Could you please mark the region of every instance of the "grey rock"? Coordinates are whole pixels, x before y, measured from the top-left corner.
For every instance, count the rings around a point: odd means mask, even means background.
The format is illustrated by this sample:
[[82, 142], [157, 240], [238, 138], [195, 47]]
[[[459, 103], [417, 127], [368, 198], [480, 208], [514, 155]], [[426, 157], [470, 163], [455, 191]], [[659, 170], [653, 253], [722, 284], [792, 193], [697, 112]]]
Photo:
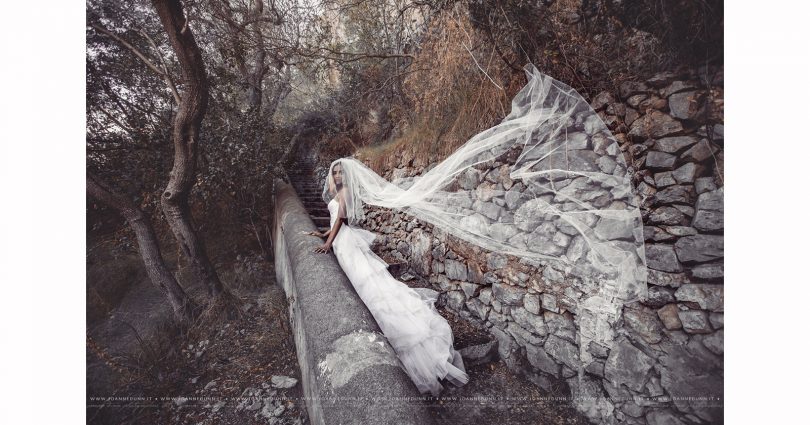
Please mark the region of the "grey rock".
[[645, 140], [651, 138], [660, 138], [668, 136], [673, 136], [683, 131], [682, 124], [668, 115], [656, 110], [654, 110], [634, 121], [627, 134], [632, 138], [638, 140]]
[[293, 387], [297, 384], [298, 380], [294, 378], [286, 376], [273, 375], [271, 378], [271, 386], [274, 388], [288, 389]]
[[467, 268], [465, 264], [461, 262], [454, 260], [447, 259], [444, 263], [445, 273], [449, 279], [454, 280], [467, 280]]
[[[661, 385], [668, 395], [678, 395], [701, 394], [706, 397], [716, 397], [723, 398], [723, 379], [719, 364], [716, 356], [696, 341], [690, 340], [688, 345], [673, 345], [667, 348], [668, 353], [660, 358], [662, 363], [661, 374]], [[690, 400], [680, 397], [675, 397], [673, 402], [678, 410], [685, 413], [693, 412], [709, 423], [723, 423], [723, 407], [698, 407]], [[700, 351], [695, 345], [699, 345], [705, 353]]]
[[494, 203], [490, 202], [482, 202], [476, 201], [473, 205], [473, 209], [481, 214], [486, 217], [492, 220], [497, 220], [501, 213], [504, 207], [499, 206]]
[[681, 223], [685, 218], [683, 213], [679, 210], [673, 207], [667, 206], [656, 208], [649, 216], [648, 221], [653, 224], [657, 224], [676, 225]]
[[505, 359], [511, 357], [513, 352], [517, 350], [518, 347], [513, 337], [507, 333], [496, 326], [493, 326], [490, 330], [495, 337], [498, 342], [498, 353], [501, 359]]
[[691, 269], [692, 275], [693, 277], [701, 279], [718, 279], [724, 277], [723, 262], [717, 263], [703, 264], [696, 266]]
[[524, 297], [523, 305], [527, 311], [531, 313], [536, 315], [540, 314], [540, 296], [537, 294], [533, 294], [527, 293]]
[[608, 348], [601, 345], [594, 341], [590, 341], [587, 348], [587, 351], [596, 357], [605, 359], [607, 358], [610, 350]]
[[652, 269], [648, 269], [648, 283], [653, 285], [662, 286], [668, 286], [674, 288], [679, 288], [682, 284], [691, 282], [688, 276], [683, 273], [670, 273]]
[[724, 313], [718, 313], [712, 312], [709, 316], [710, 322], [713, 328], [716, 329], [722, 329], [724, 326]]
[[[687, 216], [689, 217], [693, 217], [694, 215], [694, 208], [688, 205], [674, 204], [673, 206], [678, 209], [682, 212]], [[688, 197], [690, 196], [688, 190], [686, 196]]]
[[724, 205], [724, 188], [721, 188], [700, 194], [697, 199], [696, 208], [698, 210], [723, 211]]
[[490, 305], [492, 301], [492, 292], [491, 288], [483, 288], [479, 293], [479, 297], [478, 295], [479, 300], [486, 305]]
[[698, 234], [697, 229], [687, 226], [663, 226], [662, 229], [669, 234], [680, 237], [683, 236], [689, 236]]
[[706, 139], [702, 139], [679, 157], [683, 160], [693, 162], [701, 162], [709, 158], [720, 149], [714, 146]]
[[541, 294], [542, 304], [542, 309], [556, 313], [560, 312], [559, 311], [556, 296], [546, 293]]
[[526, 289], [517, 286], [507, 285], [500, 283], [495, 283], [492, 287], [493, 293], [496, 299], [502, 303], [508, 305], [522, 305], [523, 298], [527, 292]]
[[721, 313], [724, 309], [724, 286], [715, 284], [684, 284], [676, 291], [674, 295], [677, 300], [683, 302], [695, 302], [703, 309]]
[[652, 285], [647, 288], [647, 298], [643, 302], [644, 305], [654, 308], [659, 308], [665, 305], [676, 301], [671, 289], [658, 286]]
[[585, 372], [601, 377], [604, 377], [604, 361], [593, 361], [585, 368]]
[[567, 379], [572, 395], [571, 403], [574, 408], [586, 416], [591, 423], [606, 423], [607, 418], [612, 418], [615, 409], [613, 403], [606, 397], [602, 387], [600, 379], [593, 379], [589, 376], [575, 377]]
[[615, 102], [616, 100], [613, 95], [613, 94], [607, 91], [603, 91], [596, 95], [591, 103], [592, 108], [597, 111], [604, 108], [609, 104]]
[[649, 96], [645, 93], [643, 94], [638, 94], [630, 96], [626, 101], [627, 104], [635, 108], [636, 107], [644, 100]]
[[548, 329], [543, 317], [529, 312], [522, 307], [517, 307], [512, 309], [511, 313], [516, 323], [522, 326], [522, 327], [539, 336], [544, 336], [548, 333]]
[[545, 350], [551, 357], [575, 370], [579, 368], [579, 353], [575, 345], [555, 335], [549, 335], [544, 345]]
[[496, 253], [488, 253], [486, 257], [487, 264], [487, 268], [491, 270], [500, 269], [506, 266], [507, 262], [507, 257], [504, 255]]
[[[654, 197], [656, 204], [671, 204], [676, 203], [691, 204], [693, 187], [690, 185], [674, 185], [665, 188], [657, 192]], [[673, 205], [674, 207], [678, 207]]]
[[465, 304], [467, 306], [468, 310], [472, 312], [475, 316], [482, 320], [486, 320], [489, 312], [490, 308], [489, 306], [485, 305], [478, 299], [473, 298], [468, 300]]
[[576, 343], [576, 327], [573, 319], [567, 315], [559, 314], [548, 311], [543, 312], [543, 318], [548, 329], [548, 332], [559, 337], [567, 340], [573, 343]]
[[571, 237], [566, 234], [562, 232], [558, 232], [553, 236], [552, 241], [553, 243], [561, 248], [566, 249], [567, 249], [571, 239]]
[[465, 298], [463, 292], [457, 290], [453, 290], [445, 293], [446, 295], [447, 305], [452, 309], [457, 311], [461, 311], [463, 304], [464, 306]]
[[586, 250], [586, 244], [585, 240], [581, 235], [577, 235], [570, 243], [566, 252], [566, 257], [572, 262], [576, 262], [582, 257]]
[[647, 153], [645, 164], [646, 167], [651, 168], [658, 168], [671, 169], [674, 165], [677, 159], [677, 157], [671, 154], [663, 152], [656, 151], [652, 151]]
[[565, 249], [555, 244], [552, 239], [554, 235], [550, 235], [539, 226], [535, 231], [528, 235], [526, 241], [529, 248], [533, 251], [546, 255], [550, 255], [557, 256], [565, 252]]
[[688, 310], [684, 311], [679, 311], [678, 314], [680, 320], [683, 326], [684, 331], [691, 334], [700, 333], [708, 333], [712, 332], [707, 312], [700, 310]]
[[687, 120], [697, 120], [700, 116], [706, 112], [705, 101], [705, 93], [698, 91], [688, 91], [672, 94], [668, 100], [671, 115], [676, 118]]
[[724, 222], [724, 209], [723, 205], [724, 189], [722, 188], [715, 190], [699, 194], [696, 206], [697, 212], [691, 224], [696, 228], [703, 231], [723, 230]]
[[647, 263], [647, 267], [657, 270], [668, 272], [679, 272], [683, 269], [679, 261], [674, 248], [670, 245], [653, 244], [646, 246], [645, 251]]
[[718, 259], [723, 257], [723, 236], [719, 235], [708, 235], [698, 234], [700, 235], [689, 236], [681, 238], [676, 242], [674, 246], [678, 259], [683, 262], [688, 262], [692, 261], [699, 262], [707, 262]]
[[671, 170], [666, 172], [655, 173], [654, 178], [655, 186], [658, 188], [662, 188], [673, 185], [677, 183], [673, 176]]
[[477, 296], [479, 291], [482, 287], [480, 285], [468, 282], [460, 282], [460, 286], [465, 295], [469, 298]]
[[597, 161], [598, 166], [601, 171], [607, 174], [612, 174], [617, 166], [616, 162], [611, 157], [607, 156], [601, 156]]
[[605, 378], [614, 386], [625, 385], [632, 390], [641, 392], [647, 379], [648, 375], [656, 362], [643, 352], [632, 345], [626, 338], [622, 338], [615, 348], [611, 350], [605, 364]]
[[656, 140], [653, 148], [658, 151], [674, 154], [689, 146], [693, 146], [699, 140], [691, 136], [677, 136], [673, 137], [667, 137]]
[[480, 182], [480, 172], [473, 168], [469, 168], [464, 172], [460, 174], [458, 181], [459, 185], [464, 189], [471, 190], [476, 188]]
[[605, 216], [600, 218], [598, 224], [595, 226], [594, 231], [598, 237], [604, 240], [627, 239], [633, 239], [634, 224], [632, 220], [628, 219], [619, 219]]
[[506, 207], [511, 210], [514, 210], [518, 203], [522, 195], [521, 191], [519, 190], [517, 186], [514, 186], [505, 193], [504, 198], [506, 203]]
[[682, 184], [685, 183], [693, 183], [695, 179], [697, 171], [697, 166], [693, 163], [690, 162], [683, 165], [672, 172], [672, 175], [677, 182]]
[[542, 347], [536, 346], [528, 343], [525, 348], [526, 348], [527, 359], [533, 367], [541, 371], [552, 375], [556, 377], [560, 377], [560, 365], [555, 362], [545, 351]]
[[704, 337], [701, 341], [704, 346], [709, 350], [721, 357], [724, 353], [724, 331], [721, 329], [713, 333]]
[[623, 315], [624, 323], [632, 332], [640, 337], [648, 344], [654, 344], [660, 342], [662, 337], [662, 331], [661, 324], [655, 312], [644, 307], [640, 307], [636, 309], [626, 308]]
[[516, 322], [507, 322], [506, 331], [515, 338], [516, 342], [521, 346], [525, 346], [529, 344], [533, 344], [537, 345], [543, 343], [543, 339], [533, 334], [531, 331], [526, 329]]
[[412, 269], [423, 276], [428, 276], [431, 274], [432, 256], [432, 252], [431, 239], [430, 235], [421, 229], [416, 229], [408, 236], [411, 254], [408, 260]]
[[703, 194], [701, 193], [712, 191], [718, 189], [714, 181], [714, 177], [700, 177], [695, 180], [695, 189], [697, 194]]
[[516, 234], [517, 234], [519, 230], [516, 226], [511, 224], [497, 223], [493, 223], [489, 229], [491, 237], [498, 242], [502, 242], [506, 241]]
[[567, 149], [586, 149], [588, 145], [588, 138], [587, 134], [580, 132], [570, 133], [567, 136]]
[[489, 363], [497, 360], [498, 350], [498, 340], [496, 339], [485, 343], [469, 346], [458, 350], [464, 361], [465, 365], [469, 367]]

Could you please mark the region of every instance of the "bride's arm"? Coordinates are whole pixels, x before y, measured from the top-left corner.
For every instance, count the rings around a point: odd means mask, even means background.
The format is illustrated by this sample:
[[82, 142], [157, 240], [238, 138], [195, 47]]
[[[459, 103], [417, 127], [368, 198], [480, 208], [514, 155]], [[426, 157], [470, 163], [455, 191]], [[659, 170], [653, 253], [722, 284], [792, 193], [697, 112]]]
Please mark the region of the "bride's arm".
[[343, 223], [342, 217], [345, 217], [345, 203], [342, 194], [339, 194], [337, 197], [339, 205], [338, 207], [337, 218], [333, 226], [324, 236], [328, 236], [327, 241], [321, 246], [315, 248], [315, 252], [328, 252], [332, 245], [334, 239], [341, 227]]

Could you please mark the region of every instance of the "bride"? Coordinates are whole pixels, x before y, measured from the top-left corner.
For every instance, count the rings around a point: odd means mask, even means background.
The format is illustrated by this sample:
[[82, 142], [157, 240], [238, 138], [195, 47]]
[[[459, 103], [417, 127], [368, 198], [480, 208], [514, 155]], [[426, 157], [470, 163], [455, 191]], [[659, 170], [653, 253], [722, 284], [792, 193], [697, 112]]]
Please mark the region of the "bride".
[[422, 394], [429, 392], [436, 398], [444, 388], [439, 380], [445, 379], [459, 388], [469, 381], [460, 353], [453, 348], [453, 336], [449, 323], [435, 310], [435, 292], [411, 288], [394, 278], [387, 270], [387, 264], [369, 248], [377, 234], [348, 224], [347, 205], [352, 205], [354, 201], [344, 179], [344, 168], [340, 159], [332, 163], [327, 179], [325, 195], [331, 198], [328, 203], [330, 215], [330, 230], [324, 234], [315, 231], [308, 234], [328, 238], [324, 244], [316, 248], [316, 252], [327, 253], [332, 247], [339, 263], [362, 300], [366, 305], [397, 354], [406, 372]]

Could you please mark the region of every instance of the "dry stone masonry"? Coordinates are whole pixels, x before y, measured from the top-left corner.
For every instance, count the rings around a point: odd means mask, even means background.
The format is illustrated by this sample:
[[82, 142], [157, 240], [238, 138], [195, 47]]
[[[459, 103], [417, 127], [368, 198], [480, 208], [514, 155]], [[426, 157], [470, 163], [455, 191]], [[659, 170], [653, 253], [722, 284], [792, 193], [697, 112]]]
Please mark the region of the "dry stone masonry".
[[[643, 82], [624, 82], [617, 94], [603, 92], [590, 101], [615, 136], [634, 184], [644, 223], [645, 254], [648, 267], [648, 297], [596, 315], [597, 307], [584, 302], [592, 288], [580, 278], [552, 265], [489, 253], [401, 212], [368, 207], [364, 227], [381, 234], [381, 248], [425, 277], [441, 292], [440, 301], [474, 324], [487, 329], [498, 339], [498, 353], [511, 369], [547, 390], [564, 381], [576, 407], [595, 423], [638, 424], [705, 424], [722, 422], [723, 371], [723, 177], [722, 68], [701, 77], [690, 74], [660, 73]], [[463, 175], [457, 182], [464, 188], [475, 189], [480, 202], [474, 210], [487, 219], [492, 237], [507, 239], [526, 231], [535, 237], [525, 243], [543, 247], [551, 255], [564, 255], [575, 261], [582, 255], [583, 245], [574, 232], [560, 232], [555, 224], [540, 222], [535, 229], [519, 229], [496, 220], [502, 214], [520, 214], [512, 208], [525, 189], [522, 182], [509, 180], [508, 165], [496, 162]], [[392, 180], [421, 174], [432, 166], [401, 152], [390, 158], [385, 177]], [[615, 229], [599, 222], [597, 231], [606, 234]], [[611, 171], [616, 163], [599, 165]]]

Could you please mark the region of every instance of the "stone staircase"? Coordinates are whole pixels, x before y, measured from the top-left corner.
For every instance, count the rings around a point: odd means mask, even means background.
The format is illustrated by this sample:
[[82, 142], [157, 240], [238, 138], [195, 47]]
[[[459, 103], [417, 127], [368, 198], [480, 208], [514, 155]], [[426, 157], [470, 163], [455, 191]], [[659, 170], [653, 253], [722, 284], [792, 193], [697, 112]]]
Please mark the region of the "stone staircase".
[[287, 174], [290, 180], [290, 182], [319, 231], [324, 232], [329, 231], [330, 217], [326, 202], [322, 199], [323, 181], [318, 182], [314, 172], [314, 164], [305, 160], [297, 159], [291, 166]]

